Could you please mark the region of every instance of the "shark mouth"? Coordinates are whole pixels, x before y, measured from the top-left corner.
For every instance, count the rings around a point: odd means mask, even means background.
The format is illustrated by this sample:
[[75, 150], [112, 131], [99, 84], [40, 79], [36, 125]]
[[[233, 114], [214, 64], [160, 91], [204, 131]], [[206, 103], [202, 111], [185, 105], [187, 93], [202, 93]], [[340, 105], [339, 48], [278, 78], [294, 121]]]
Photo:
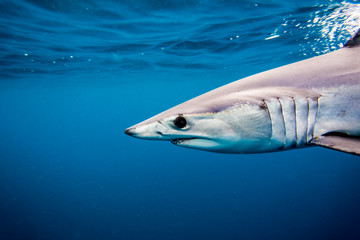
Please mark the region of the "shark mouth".
[[197, 139], [198, 138], [178, 138], [180, 139], [175, 139], [171, 140], [171, 144], [172, 143], [176, 145], [180, 144], [186, 141]]
[[206, 150], [211, 151], [215, 149], [217, 149], [222, 146], [216, 141], [212, 139], [200, 137], [194, 137], [190, 138], [179, 138], [171, 140], [171, 143], [177, 146], [189, 148]]

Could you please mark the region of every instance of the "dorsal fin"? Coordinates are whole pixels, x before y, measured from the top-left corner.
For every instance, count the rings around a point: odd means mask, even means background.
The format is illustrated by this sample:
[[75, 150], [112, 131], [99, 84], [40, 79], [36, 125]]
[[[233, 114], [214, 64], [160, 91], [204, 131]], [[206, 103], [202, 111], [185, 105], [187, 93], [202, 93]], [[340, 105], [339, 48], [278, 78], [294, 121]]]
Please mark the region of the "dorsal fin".
[[358, 32], [349, 39], [344, 45], [344, 47], [353, 47], [359, 45], [360, 45], [360, 30], [358, 30]]

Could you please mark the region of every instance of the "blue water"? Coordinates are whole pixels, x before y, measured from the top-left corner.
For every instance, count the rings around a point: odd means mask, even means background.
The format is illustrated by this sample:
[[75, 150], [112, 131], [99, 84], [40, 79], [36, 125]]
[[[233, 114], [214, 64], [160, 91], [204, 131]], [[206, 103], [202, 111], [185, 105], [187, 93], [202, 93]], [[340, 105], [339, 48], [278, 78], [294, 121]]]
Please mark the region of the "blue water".
[[73, 240], [105, 239], [110, 240], [199, 240], [315, 239], [360, 239], [360, 157], [316, 147], [277, 153], [250, 155], [235, 155], [217, 154], [176, 147], [166, 142], [146, 141], [131, 138], [123, 133], [124, 129], [159, 112], [214, 88], [252, 74], [328, 52], [340, 47], [358, 28], [360, 9], [356, 1], [279, 1], [162, 0], [84, 1], [62, 0], [1, 0], [0, 8], [0, 239]]

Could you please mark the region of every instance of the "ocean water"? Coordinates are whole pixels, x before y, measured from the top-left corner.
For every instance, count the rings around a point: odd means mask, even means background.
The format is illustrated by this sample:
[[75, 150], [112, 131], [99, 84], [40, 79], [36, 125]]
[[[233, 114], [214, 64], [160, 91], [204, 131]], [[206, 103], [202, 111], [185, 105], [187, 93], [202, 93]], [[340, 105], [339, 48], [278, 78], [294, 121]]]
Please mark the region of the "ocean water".
[[214, 88], [249, 75], [338, 49], [360, 27], [360, 5], [357, 1], [317, 0], [300, 1], [204, 0], [195, 1], [156, 0], [103, 0], [1, 0], [0, 8], [0, 239], [73, 240], [182, 240], [205, 239], [209, 240], [306, 239], [360, 239], [360, 157], [317, 147], [269, 154], [239, 155], [218, 154], [176, 147], [166, 142], [146, 141], [131, 138], [123, 133], [124, 129], [173, 106]]

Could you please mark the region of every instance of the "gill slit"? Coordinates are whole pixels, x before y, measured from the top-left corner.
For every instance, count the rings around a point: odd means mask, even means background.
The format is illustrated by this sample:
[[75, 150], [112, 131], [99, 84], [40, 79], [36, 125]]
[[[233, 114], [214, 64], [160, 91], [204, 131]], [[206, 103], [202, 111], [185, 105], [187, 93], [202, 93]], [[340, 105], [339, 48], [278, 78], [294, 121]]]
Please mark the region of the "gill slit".
[[283, 107], [279, 97], [276, 98], [279, 103], [280, 107], [280, 111], [283, 125], [284, 130], [283, 143], [282, 150], [285, 149], [286, 143], [286, 135], [287, 133], [286, 128], [284, 115], [283, 111]]
[[315, 130], [315, 126], [317, 118], [319, 111], [319, 100], [321, 96], [320, 96], [316, 98], [317, 109], [315, 113], [315, 117], [314, 121], [313, 125], [314, 123], [313, 129], [312, 136], [313, 140], [315, 136], [314, 137]]
[[271, 127], [269, 128], [271, 129], [270, 138], [271, 139], [270, 141], [270, 145], [272, 141], [271, 140], [273, 139], [273, 123], [269, 108], [268, 104], [266, 103], [266, 99], [263, 99], [263, 102], [265, 106], [265, 110], [267, 113], [269, 117]]
[[294, 113], [294, 115], [295, 119], [294, 117], [295, 122], [294, 120], [295, 128], [295, 147], [297, 146], [298, 140], [298, 131], [297, 127], [298, 127], [296, 110], [297, 106], [296, 108], [296, 102], [294, 97], [291, 97], [291, 100], [292, 98], [294, 109], [293, 107]]
[[308, 135], [309, 131], [309, 126], [311, 123], [309, 121], [311, 112], [310, 112], [311, 110], [310, 101], [308, 97], [306, 98], [307, 102], [308, 109], [307, 113], [308, 111], [307, 116], [307, 122], [306, 135], [306, 139], [305, 144], [309, 141], [308, 137], [309, 133]]

